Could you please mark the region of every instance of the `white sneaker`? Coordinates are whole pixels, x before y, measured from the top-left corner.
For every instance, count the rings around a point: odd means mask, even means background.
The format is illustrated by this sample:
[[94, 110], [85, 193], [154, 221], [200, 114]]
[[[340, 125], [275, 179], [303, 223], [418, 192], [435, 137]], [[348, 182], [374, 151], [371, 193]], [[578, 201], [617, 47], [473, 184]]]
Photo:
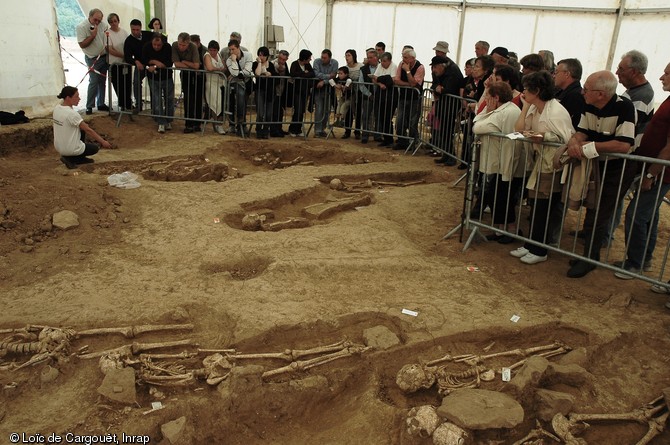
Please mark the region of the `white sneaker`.
[[214, 130], [215, 128], [216, 133], [217, 133], [221, 135], [225, 135], [226, 133], [222, 125], [215, 125]]
[[168, 130], [172, 130], [172, 126], [171, 123], [167, 123], [165, 126], [165, 129]]
[[662, 285], [654, 284], [650, 287], [650, 291], [661, 294], [666, 294], [670, 293], [670, 289], [666, 286]]
[[165, 125], [160, 124], [159, 126], [158, 124], [158, 132], [162, 134], [165, 133]]
[[510, 250], [510, 255], [515, 256], [513, 257], [521, 258], [528, 254], [529, 254], [529, 250], [524, 247], [520, 247], [516, 249], [511, 251]]
[[527, 254], [520, 258], [520, 261], [526, 264], [535, 264], [546, 261], [547, 259], [547, 255], [541, 256], [536, 255], [531, 253], [527, 253]]

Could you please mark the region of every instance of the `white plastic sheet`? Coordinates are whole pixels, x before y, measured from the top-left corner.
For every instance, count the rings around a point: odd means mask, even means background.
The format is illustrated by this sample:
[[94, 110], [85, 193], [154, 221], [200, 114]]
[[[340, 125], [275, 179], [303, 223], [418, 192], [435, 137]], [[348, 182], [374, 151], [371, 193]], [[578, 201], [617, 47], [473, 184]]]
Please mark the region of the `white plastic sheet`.
[[109, 185], [115, 187], [123, 189], [132, 189], [140, 187], [140, 184], [138, 180], [138, 175], [128, 171], [124, 172], [110, 175], [107, 179]]

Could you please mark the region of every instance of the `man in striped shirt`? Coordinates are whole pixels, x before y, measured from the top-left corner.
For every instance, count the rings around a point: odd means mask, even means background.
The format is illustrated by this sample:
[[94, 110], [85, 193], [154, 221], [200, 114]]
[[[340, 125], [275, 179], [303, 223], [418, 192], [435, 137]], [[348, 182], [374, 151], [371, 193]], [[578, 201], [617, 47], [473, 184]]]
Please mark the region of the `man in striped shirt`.
[[[581, 159], [585, 157], [584, 145], [593, 141], [598, 156], [609, 153], [629, 153], [634, 145], [636, 113], [633, 103], [629, 99], [616, 95], [617, 79], [610, 71], [600, 71], [590, 75], [584, 84], [583, 91], [586, 105], [575, 134], [568, 143], [568, 153], [571, 158]], [[607, 229], [621, 194], [628, 190], [635, 172], [635, 167], [631, 162], [624, 164], [623, 159], [593, 160], [593, 168], [600, 168], [601, 182], [600, 200], [596, 203], [598, 207], [587, 209], [584, 225], [585, 239], [585, 247], [584, 256], [599, 261], [601, 248], [607, 235]], [[594, 269], [596, 265], [582, 260], [571, 261], [572, 266], [566, 275], [571, 278], [581, 278]]]

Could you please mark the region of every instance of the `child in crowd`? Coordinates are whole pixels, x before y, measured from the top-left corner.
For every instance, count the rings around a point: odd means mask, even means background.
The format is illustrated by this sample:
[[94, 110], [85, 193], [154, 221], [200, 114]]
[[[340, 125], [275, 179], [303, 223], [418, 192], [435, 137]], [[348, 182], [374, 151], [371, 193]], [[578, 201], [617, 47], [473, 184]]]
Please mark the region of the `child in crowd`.
[[344, 125], [343, 118], [348, 113], [351, 103], [351, 88], [352, 80], [349, 76], [349, 70], [347, 66], [341, 66], [337, 71], [337, 77], [334, 79], [330, 79], [329, 84], [336, 89], [337, 103], [336, 116], [336, 120], [333, 125], [341, 128]]

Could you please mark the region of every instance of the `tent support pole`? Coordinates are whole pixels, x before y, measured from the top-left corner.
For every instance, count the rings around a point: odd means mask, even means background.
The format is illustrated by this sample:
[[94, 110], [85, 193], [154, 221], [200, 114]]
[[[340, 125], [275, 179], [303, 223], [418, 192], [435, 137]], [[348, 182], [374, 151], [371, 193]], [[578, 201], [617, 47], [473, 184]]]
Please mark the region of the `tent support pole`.
[[455, 60], [457, 61], [461, 59], [460, 58], [462, 50], [462, 46], [464, 30], [465, 23], [466, 7], [466, 0], [463, 0], [461, 4], [461, 9], [459, 29], [459, 34], [457, 51]]
[[326, 0], [326, 16], [325, 39], [325, 48], [331, 48], [332, 42], [332, 36], [333, 14], [333, 10], [334, 0]]
[[617, 12], [616, 22], [614, 27], [606, 66], [605, 70], [611, 70], [613, 63], [614, 55], [616, 51], [622, 21], [624, 16], [625, 10], [625, 0], [620, 0], [619, 8]]

